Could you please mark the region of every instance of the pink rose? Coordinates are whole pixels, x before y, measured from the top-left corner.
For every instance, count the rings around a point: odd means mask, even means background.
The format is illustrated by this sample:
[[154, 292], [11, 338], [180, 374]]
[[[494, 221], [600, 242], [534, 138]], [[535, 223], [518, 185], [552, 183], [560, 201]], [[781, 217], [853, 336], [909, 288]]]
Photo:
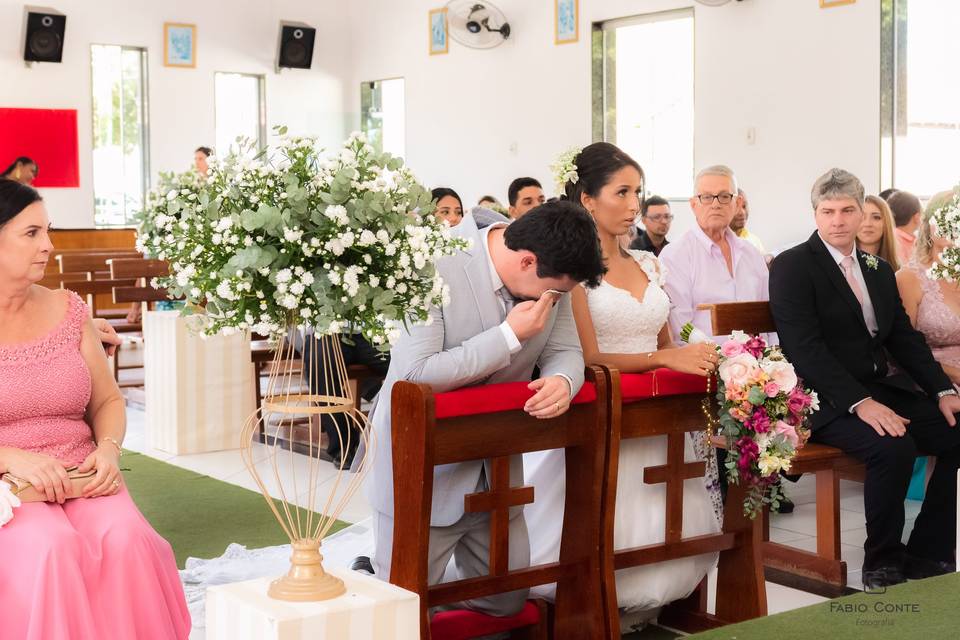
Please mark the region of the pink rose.
[[731, 358], [745, 351], [742, 344], [733, 340], [727, 340], [721, 347], [721, 352], [724, 357]]
[[796, 427], [792, 426], [781, 420], [778, 420], [774, 427], [774, 433], [783, 435], [787, 441], [795, 448], [799, 445], [799, 436]]
[[788, 362], [780, 360], [764, 360], [760, 365], [765, 373], [769, 376], [771, 380], [777, 384], [779, 388], [789, 393], [798, 385], [798, 379], [793, 366]]
[[764, 392], [767, 397], [772, 398], [776, 397], [780, 391], [779, 385], [775, 382], [771, 381], [764, 385]]
[[751, 376], [759, 366], [757, 360], [751, 355], [747, 353], [742, 353], [727, 359], [718, 367], [718, 375], [725, 384], [733, 384], [742, 386], [747, 384]]

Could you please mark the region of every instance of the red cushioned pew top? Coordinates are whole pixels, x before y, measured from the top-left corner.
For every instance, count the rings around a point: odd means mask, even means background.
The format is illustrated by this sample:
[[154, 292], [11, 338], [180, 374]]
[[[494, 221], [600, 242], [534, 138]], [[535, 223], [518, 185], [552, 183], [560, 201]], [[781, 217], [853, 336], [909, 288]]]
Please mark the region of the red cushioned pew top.
[[[439, 419], [516, 410], [522, 410], [527, 400], [533, 396], [535, 392], [529, 389], [527, 382], [512, 382], [469, 387], [435, 395], [435, 417]], [[594, 402], [597, 397], [595, 386], [591, 383], [585, 383], [571, 404], [584, 404]]]
[[434, 615], [431, 621], [431, 635], [434, 640], [466, 640], [495, 634], [537, 624], [540, 620], [539, 608], [531, 601], [527, 601], [522, 611], [514, 616], [504, 617], [496, 617], [469, 610], [456, 610], [440, 612]]
[[639, 374], [621, 374], [621, 394], [623, 403], [628, 403], [659, 396], [706, 393], [707, 387], [707, 381], [706, 377], [682, 373], [662, 368], [653, 371]]

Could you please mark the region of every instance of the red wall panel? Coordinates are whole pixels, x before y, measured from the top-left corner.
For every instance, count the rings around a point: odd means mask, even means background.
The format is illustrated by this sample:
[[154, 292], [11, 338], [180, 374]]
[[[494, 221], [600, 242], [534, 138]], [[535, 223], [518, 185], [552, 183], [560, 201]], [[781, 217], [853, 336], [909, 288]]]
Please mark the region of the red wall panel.
[[26, 156], [35, 160], [39, 167], [39, 174], [33, 185], [37, 187], [79, 187], [79, 154], [76, 110], [0, 108], [0, 172], [19, 156]]

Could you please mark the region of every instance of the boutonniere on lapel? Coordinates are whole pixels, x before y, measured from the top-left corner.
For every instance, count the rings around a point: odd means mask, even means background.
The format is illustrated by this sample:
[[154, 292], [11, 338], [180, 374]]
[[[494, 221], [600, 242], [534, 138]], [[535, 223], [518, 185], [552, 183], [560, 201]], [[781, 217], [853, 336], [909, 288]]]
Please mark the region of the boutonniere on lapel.
[[876, 271], [878, 267], [878, 259], [875, 255], [864, 253], [862, 255], [865, 263], [868, 268], [872, 271]]

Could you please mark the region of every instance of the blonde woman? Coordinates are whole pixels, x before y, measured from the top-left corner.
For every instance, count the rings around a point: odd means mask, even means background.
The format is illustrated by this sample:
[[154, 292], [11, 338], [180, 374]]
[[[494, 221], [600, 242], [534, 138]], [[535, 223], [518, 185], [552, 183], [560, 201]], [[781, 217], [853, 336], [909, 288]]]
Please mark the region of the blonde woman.
[[889, 263], [894, 271], [898, 270], [900, 266], [897, 251], [893, 214], [887, 202], [877, 195], [868, 195], [865, 199], [864, 207], [865, 217], [856, 237], [857, 247], [866, 253], [880, 257]]
[[924, 334], [934, 356], [956, 387], [960, 384], [960, 288], [957, 283], [932, 279], [927, 272], [932, 265], [940, 262], [942, 250], [952, 245], [951, 241], [938, 235], [931, 224], [932, 213], [948, 198], [952, 196], [952, 192], [944, 192], [933, 197], [924, 213], [922, 221], [918, 228], [913, 257], [896, 275], [898, 288], [906, 311], [914, 327]]

